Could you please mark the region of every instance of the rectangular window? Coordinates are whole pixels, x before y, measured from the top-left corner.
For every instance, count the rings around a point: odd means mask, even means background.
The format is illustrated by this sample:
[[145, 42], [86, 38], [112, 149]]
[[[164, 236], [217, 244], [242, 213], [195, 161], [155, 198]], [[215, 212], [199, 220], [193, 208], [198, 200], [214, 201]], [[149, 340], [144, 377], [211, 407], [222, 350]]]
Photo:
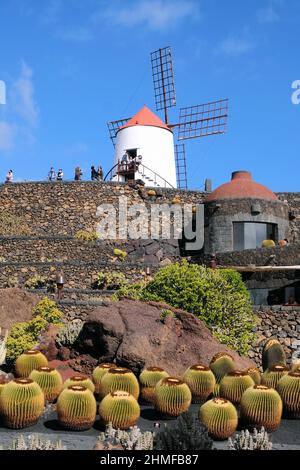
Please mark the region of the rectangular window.
[[246, 249], [252, 249], [257, 248], [262, 246], [262, 242], [267, 239], [271, 239], [276, 241], [276, 225], [274, 224], [255, 222], [233, 222], [233, 250], [240, 251]]

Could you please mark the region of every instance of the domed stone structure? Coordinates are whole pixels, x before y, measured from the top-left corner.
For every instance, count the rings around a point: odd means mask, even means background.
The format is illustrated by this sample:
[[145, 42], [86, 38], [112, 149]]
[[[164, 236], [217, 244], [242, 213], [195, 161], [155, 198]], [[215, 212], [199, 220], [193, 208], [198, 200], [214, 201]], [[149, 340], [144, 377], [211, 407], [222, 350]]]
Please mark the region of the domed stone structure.
[[212, 253], [250, 249], [261, 247], [263, 240], [270, 239], [276, 243], [280, 240], [288, 237], [289, 225], [287, 204], [279, 200], [271, 190], [253, 180], [250, 171], [237, 171], [232, 173], [231, 181], [220, 186], [207, 196], [205, 202], [206, 217], [205, 240], [205, 253]]

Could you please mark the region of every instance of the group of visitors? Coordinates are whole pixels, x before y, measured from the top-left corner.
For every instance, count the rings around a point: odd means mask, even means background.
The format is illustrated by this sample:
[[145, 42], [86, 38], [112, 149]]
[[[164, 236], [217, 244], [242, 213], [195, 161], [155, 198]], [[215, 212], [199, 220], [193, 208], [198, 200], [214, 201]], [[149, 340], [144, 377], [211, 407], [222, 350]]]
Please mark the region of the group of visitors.
[[62, 169], [59, 169], [56, 174], [54, 167], [51, 167], [49, 172], [48, 175], [48, 180], [51, 181], [62, 181], [63, 179], [63, 173]]
[[[48, 175], [48, 180], [51, 181], [62, 181], [63, 177], [63, 173], [62, 169], [59, 169], [57, 173], [55, 171], [53, 167], [51, 167], [49, 172]], [[101, 165], [99, 165], [97, 171], [94, 166], [91, 166], [91, 180], [102, 181], [103, 179], [103, 171]], [[74, 175], [74, 180], [77, 181], [81, 181], [81, 180], [83, 173], [82, 169], [78, 166], [75, 168]]]

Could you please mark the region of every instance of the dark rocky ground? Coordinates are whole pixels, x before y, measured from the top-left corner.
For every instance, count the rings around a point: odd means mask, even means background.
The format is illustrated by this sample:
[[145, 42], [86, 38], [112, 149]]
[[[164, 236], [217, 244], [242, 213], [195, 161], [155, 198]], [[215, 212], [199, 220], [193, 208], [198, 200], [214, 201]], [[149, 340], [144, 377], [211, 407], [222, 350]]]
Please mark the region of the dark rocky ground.
[[[92, 429], [82, 432], [74, 432], [63, 430], [60, 426], [57, 420], [56, 413], [53, 411], [46, 413], [39, 421], [37, 425], [21, 430], [16, 431], [7, 429], [0, 425], [0, 446], [6, 447], [10, 446], [13, 439], [20, 435], [27, 436], [31, 434], [36, 433], [43, 435], [43, 437], [54, 441], [61, 440], [68, 450], [92, 450], [97, 440], [99, 433], [104, 430], [97, 419]], [[280, 428], [270, 436], [274, 450], [300, 450], [300, 420], [287, 420], [283, 419]], [[160, 422], [160, 431], [166, 422], [169, 427], [173, 425], [176, 420], [161, 420], [156, 414], [152, 407], [141, 406], [141, 416], [137, 424], [142, 431], [154, 431], [154, 423]], [[228, 446], [227, 440], [222, 442], [215, 442], [214, 447], [220, 450], [226, 450]], [[199, 405], [192, 405], [190, 410], [197, 414]]]

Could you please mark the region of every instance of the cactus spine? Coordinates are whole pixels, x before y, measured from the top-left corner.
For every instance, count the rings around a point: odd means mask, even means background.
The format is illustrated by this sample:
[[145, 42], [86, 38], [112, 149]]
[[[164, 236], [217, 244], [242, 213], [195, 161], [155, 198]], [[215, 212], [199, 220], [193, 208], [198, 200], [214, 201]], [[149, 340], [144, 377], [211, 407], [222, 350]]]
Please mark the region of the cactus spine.
[[187, 369], [183, 377], [184, 382], [186, 382], [191, 390], [193, 403], [201, 403], [207, 400], [208, 397], [213, 393], [216, 383], [215, 377], [213, 373], [209, 368], [202, 364], [196, 364]]
[[77, 431], [91, 428], [95, 421], [96, 417], [96, 401], [91, 390], [84, 386], [80, 385], [72, 385], [63, 390], [59, 396], [57, 402], [57, 412], [59, 421], [64, 428]]
[[233, 358], [230, 354], [220, 352], [222, 353], [218, 353], [211, 359], [210, 366], [210, 367], [215, 376], [217, 384], [220, 384], [222, 378], [230, 372], [232, 372], [235, 370], [235, 366]]
[[141, 398], [147, 403], [154, 404], [155, 398], [155, 389], [156, 385], [161, 379], [170, 376], [164, 369], [157, 367], [146, 367], [139, 376], [139, 380], [141, 385]]
[[106, 425], [112, 423], [113, 428], [122, 429], [127, 429], [135, 425], [140, 415], [140, 408], [136, 399], [129, 392], [117, 390], [109, 393], [104, 397], [99, 406], [99, 413], [102, 423]]
[[262, 384], [275, 389], [279, 381], [283, 376], [288, 374], [289, 370], [289, 368], [285, 366], [279, 365], [273, 365], [262, 374], [261, 381]]
[[10, 428], [19, 429], [33, 425], [37, 422], [44, 409], [44, 395], [39, 385], [28, 378], [21, 378], [13, 380], [6, 384], [1, 393], [0, 398], [0, 414], [1, 414], [5, 425]]
[[94, 393], [95, 389], [95, 387], [93, 383], [87, 376], [81, 375], [75, 375], [67, 379], [63, 384], [63, 389], [65, 389], [73, 385], [80, 385], [87, 388], [93, 393]]
[[97, 366], [94, 370], [92, 374], [92, 379], [95, 386], [95, 393], [96, 395], [100, 395], [100, 385], [102, 377], [107, 373], [109, 369], [114, 368], [117, 366], [113, 363], [101, 363], [101, 364]]
[[132, 395], [137, 399], [139, 395], [139, 385], [138, 381], [133, 372], [126, 368], [118, 367], [114, 367], [107, 372], [102, 378], [100, 384], [100, 394], [101, 398], [102, 398], [111, 392], [119, 390], [128, 392]]
[[267, 432], [272, 432], [276, 430], [280, 424], [282, 412], [282, 401], [277, 391], [264, 385], [256, 385], [247, 389], [244, 393], [241, 400], [241, 419], [246, 425], [252, 429], [255, 428], [259, 428], [263, 426]]
[[258, 368], [255, 367], [251, 367], [246, 370], [247, 374], [251, 377], [255, 384], [255, 385], [259, 385], [261, 382], [261, 374]]
[[192, 396], [188, 385], [179, 379], [174, 377], [168, 377], [160, 380], [157, 384], [155, 390], [155, 407], [161, 414], [172, 417], [176, 417], [188, 410], [191, 403]]
[[62, 378], [59, 372], [53, 368], [47, 367], [41, 367], [38, 369], [32, 371], [29, 378], [36, 382], [41, 388], [43, 392], [45, 397], [45, 401], [52, 402], [56, 400], [61, 391], [62, 387], [62, 382], [63, 384]]
[[287, 374], [280, 379], [277, 385], [276, 389], [281, 397], [283, 404], [284, 412], [287, 417], [296, 419], [300, 419], [300, 371], [292, 371]]
[[40, 351], [36, 350], [30, 350], [25, 352], [18, 357], [15, 363], [15, 371], [17, 376], [21, 378], [27, 378], [33, 370], [37, 369], [40, 367], [44, 367], [48, 366], [48, 360]]
[[238, 421], [238, 417], [237, 412], [233, 404], [229, 401], [225, 399], [221, 398], [213, 398], [201, 406], [199, 412], [199, 418], [202, 423], [207, 427], [209, 435], [214, 439], [219, 440], [224, 440], [231, 436], [235, 432], [237, 428]]
[[220, 386], [220, 396], [230, 401], [235, 404], [239, 404], [241, 400], [243, 394], [248, 387], [254, 386], [254, 382], [250, 376], [245, 372], [240, 371], [236, 370], [237, 371], [231, 372], [222, 379]]
[[267, 341], [264, 346], [262, 353], [262, 363], [263, 369], [264, 371], [268, 369], [274, 365], [286, 365], [286, 358], [285, 353], [282, 346], [278, 340], [272, 338]]

